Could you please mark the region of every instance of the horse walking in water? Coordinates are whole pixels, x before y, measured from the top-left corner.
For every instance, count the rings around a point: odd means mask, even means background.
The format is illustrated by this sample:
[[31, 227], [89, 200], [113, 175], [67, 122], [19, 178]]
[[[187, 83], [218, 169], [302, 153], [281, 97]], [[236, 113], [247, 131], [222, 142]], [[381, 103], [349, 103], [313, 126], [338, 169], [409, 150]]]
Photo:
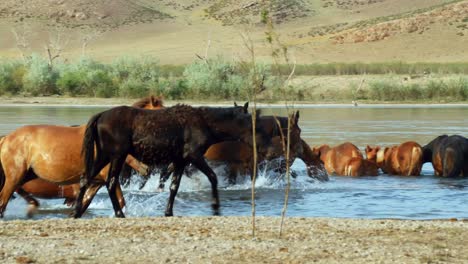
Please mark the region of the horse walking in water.
[[[0, 216], [2, 216], [12, 192], [16, 190], [30, 205], [28, 214], [34, 212], [39, 204], [32, 196], [43, 198], [66, 198], [67, 203], [72, 204], [79, 193], [79, 180], [85, 169], [81, 154], [81, 144], [83, 140], [86, 126], [71, 127], [47, 125], [23, 126], [0, 140]], [[90, 199], [106, 181], [108, 168], [107, 166], [95, 180], [86, 194], [85, 206], [89, 205]], [[149, 109], [157, 109], [162, 107], [162, 99], [152, 96], [137, 102], [132, 106]], [[130, 156], [126, 158], [126, 163], [143, 175], [147, 174], [148, 170], [147, 166]], [[121, 205], [125, 204], [120, 188], [117, 191], [118, 199]]]
[[[229, 140], [240, 140], [251, 143], [252, 137], [251, 115], [245, 113], [244, 107], [219, 108], [202, 107], [196, 108], [185, 105], [177, 105], [157, 111], [150, 111], [122, 106], [105, 111], [92, 117], [87, 126], [83, 143], [83, 150], [86, 170], [81, 182], [80, 194], [77, 199], [74, 216], [79, 217], [83, 214], [82, 201], [86, 190], [96, 175], [106, 164], [110, 163], [110, 168], [106, 184], [116, 217], [125, 217], [116, 196], [116, 189], [119, 185], [118, 177], [126, 156], [131, 155], [151, 166], [173, 164], [174, 168], [168, 204], [164, 215], [173, 216], [173, 203], [179, 187], [182, 174], [186, 166], [190, 163], [207, 175], [211, 184], [213, 200], [212, 205], [215, 214], [219, 214], [219, 201], [216, 175], [206, 163], [203, 156], [209, 146], [218, 142]], [[262, 137], [267, 141], [267, 137]]]
[[446, 136], [448, 135], [443, 135], [436, 138], [422, 148], [423, 152], [423, 163], [427, 162], [431, 162], [434, 168], [435, 174], [436, 176], [449, 177], [468, 176], [468, 139], [458, 135]]
[[[225, 141], [211, 145], [203, 156], [208, 160], [214, 162], [221, 162], [226, 164], [229, 172], [228, 179], [231, 184], [235, 183], [238, 174], [251, 174], [253, 169], [253, 150], [251, 146], [245, 143], [237, 141]], [[261, 116], [257, 118], [257, 127], [260, 127], [271, 139], [271, 143], [268, 145], [257, 144], [258, 150], [258, 162], [273, 160], [285, 155], [284, 148], [287, 144], [286, 138], [288, 126], [288, 117]], [[309, 177], [316, 177], [322, 180], [327, 180], [327, 177], [321, 174], [323, 165], [317, 155], [314, 154], [306, 142], [300, 138], [300, 129], [298, 125], [299, 113], [298, 110], [291, 118], [290, 131], [290, 165], [293, 163], [295, 158], [301, 158], [306, 164]], [[169, 177], [172, 170], [164, 170], [161, 174], [158, 190], [163, 191], [165, 183]], [[280, 167], [282, 173], [285, 169], [286, 165], [283, 161]]]
[[410, 176], [419, 176], [421, 172], [422, 167], [423, 155], [421, 146], [417, 143], [412, 141], [408, 141], [396, 146], [382, 148], [378, 147], [373, 148], [369, 147], [366, 150], [366, 154], [368, 155], [368, 159], [376, 163], [379, 168], [386, 173], [391, 175]]
[[330, 147], [329, 145], [322, 145], [319, 147], [312, 150], [320, 159], [324, 164], [326, 170], [329, 175], [336, 174], [342, 176], [346, 175], [346, 165], [348, 164], [349, 160], [355, 157], [362, 159], [362, 155], [358, 148], [353, 144], [349, 142], [346, 142], [334, 147]]

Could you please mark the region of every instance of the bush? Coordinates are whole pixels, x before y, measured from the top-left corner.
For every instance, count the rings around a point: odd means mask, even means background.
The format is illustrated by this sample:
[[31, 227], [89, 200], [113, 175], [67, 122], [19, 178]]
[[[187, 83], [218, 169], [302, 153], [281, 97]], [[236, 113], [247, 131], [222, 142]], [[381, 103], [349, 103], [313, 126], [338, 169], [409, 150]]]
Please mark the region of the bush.
[[26, 66], [26, 72], [24, 75], [22, 80], [23, 82], [24, 91], [31, 94], [35, 96], [40, 95], [49, 95], [56, 94], [58, 91], [56, 87], [56, 81], [58, 78], [58, 72], [53, 68], [49, 68], [47, 60], [39, 56], [34, 54], [29, 61]]
[[115, 81], [118, 85], [119, 96], [129, 97], [133, 98], [147, 96], [153, 88], [154, 89], [159, 90], [160, 67], [157, 59], [150, 57], [124, 57], [118, 59], [111, 64], [112, 73]]
[[22, 80], [24, 75], [26, 71], [24, 64], [18, 61], [7, 61], [0, 64], [0, 95], [9, 94], [11, 95], [19, 93], [23, 87]]

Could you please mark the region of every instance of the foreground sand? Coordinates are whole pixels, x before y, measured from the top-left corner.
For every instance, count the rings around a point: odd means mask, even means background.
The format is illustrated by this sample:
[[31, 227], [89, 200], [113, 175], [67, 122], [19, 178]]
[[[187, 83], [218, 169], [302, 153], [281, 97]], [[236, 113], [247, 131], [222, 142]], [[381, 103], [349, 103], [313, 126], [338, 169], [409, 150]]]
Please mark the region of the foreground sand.
[[26, 221], [0, 221], [0, 263], [74, 263], [78, 262], [95, 263], [222, 263], [309, 263], [313, 262], [326, 263], [468, 263], [468, 221], [419, 221], [385, 220], [332, 219], [314, 218], [287, 218], [285, 225], [285, 231], [282, 238], [278, 237], [279, 223], [280, 219], [271, 217], [257, 219], [257, 238], [253, 239], [251, 235], [251, 219], [246, 217], [176, 217], [170, 218], [157, 217], [153, 218], [134, 218], [124, 219], [106, 218], [77, 220], [69, 219]]

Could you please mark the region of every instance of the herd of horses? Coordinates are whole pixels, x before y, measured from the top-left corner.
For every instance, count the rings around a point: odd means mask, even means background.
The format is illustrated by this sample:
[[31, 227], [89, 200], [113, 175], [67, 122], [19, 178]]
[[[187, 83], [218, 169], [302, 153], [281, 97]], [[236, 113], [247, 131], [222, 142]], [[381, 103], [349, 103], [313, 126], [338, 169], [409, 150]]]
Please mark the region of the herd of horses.
[[[219, 201], [217, 176], [206, 161], [226, 163], [228, 170], [227, 176], [230, 183], [235, 183], [239, 175], [251, 175], [254, 168], [253, 157], [253, 145], [256, 141], [259, 162], [281, 158], [282, 164], [278, 167], [280, 174], [298, 158], [306, 164], [308, 176], [321, 180], [327, 180], [329, 175], [358, 176], [377, 176], [380, 170], [391, 175], [420, 176], [422, 163], [432, 162], [436, 175], [446, 177], [468, 176], [468, 139], [461, 136], [440, 136], [423, 147], [415, 142], [406, 142], [401, 145], [383, 148], [367, 146], [364, 157], [356, 146], [348, 142], [332, 147], [327, 145], [311, 148], [301, 137], [298, 111], [288, 117], [264, 116], [258, 111], [254, 115], [256, 122], [255, 129], [252, 124], [253, 117], [248, 111], [248, 105], [228, 107], [194, 107], [186, 105], [164, 106], [160, 97], [149, 96], [130, 106], [115, 107], [92, 116], [86, 125], [74, 126], [36, 125], [24, 126], [0, 138], [0, 217], [2, 217], [9, 201], [15, 192], [30, 204], [28, 214], [32, 214], [40, 204], [36, 198], [65, 198], [65, 204], [74, 205], [73, 217], [81, 217], [100, 188], [106, 185], [116, 217], [125, 217], [121, 209], [126, 205], [120, 184], [128, 181], [134, 170], [146, 180], [154, 169], [160, 169], [160, 190], [172, 174], [168, 203], [165, 212], [165, 216], [172, 216], [174, 202], [183, 175], [189, 164], [206, 175], [211, 185], [212, 195], [212, 207], [215, 214], [219, 214]], [[288, 165], [283, 156], [289, 150]]]

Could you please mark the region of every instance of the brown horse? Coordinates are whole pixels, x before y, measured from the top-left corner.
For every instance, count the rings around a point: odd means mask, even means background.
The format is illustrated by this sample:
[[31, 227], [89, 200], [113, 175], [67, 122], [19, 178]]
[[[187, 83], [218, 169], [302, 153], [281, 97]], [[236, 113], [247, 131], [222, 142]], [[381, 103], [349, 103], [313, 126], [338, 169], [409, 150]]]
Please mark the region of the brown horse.
[[[235, 183], [238, 174], [244, 175], [251, 174], [253, 169], [253, 151], [251, 146], [245, 143], [237, 141], [225, 141], [210, 146], [204, 155], [207, 160], [214, 162], [221, 162], [226, 164], [229, 172], [228, 179], [231, 184]], [[261, 127], [268, 136], [272, 137], [270, 145], [266, 146], [262, 145], [258, 145], [258, 162], [267, 161], [275, 159], [284, 156], [284, 149], [287, 143], [282, 137], [287, 137], [288, 117], [261, 116], [257, 118], [257, 126]], [[315, 177], [321, 180], [327, 180], [326, 175], [321, 175], [322, 164], [318, 156], [314, 154], [306, 142], [300, 138], [300, 129], [298, 125], [299, 113], [298, 111], [292, 115], [290, 129], [291, 127], [290, 138], [290, 165], [293, 163], [295, 158], [301, 158], [306, 164], [309, 177]], [[161, 175], [158, 189], [162, 191], [171, 171], [164, 171]], [[285, 162], [280, 167], [280, 172], [284, 172], [286, 166]]]
[[468, 176], [468, 139], [464, 137], [456, 135], [451, 136], [441, 135], [423, 147], [423, 163], [427, 162], [431, 162], [434, 168], [435, 175], [445, 177], [449, 177]]
[[[391, 175], [410, 176], [419, 176], [422, 168], [423, 154], [421, 146], [417, 143], [412, 141], [408, 141], [396, 146], [382, 148], [378, 147], [371, 148], [371, 147], [366, 148], [366, 155], [368, 156], [368, 160], [375, 162], [380, 169], [384, 172]], [[375, 153], [377, 148], [377, 153]]]
[[334, 147], [330, 147], [329, 145], [322, 145], [317, 148], [313, 148], [313, 152], [318, 155], [320, 159], [324, 164], [326, 170], [329, 175], [335, 174], [342, 176], [346, 175], [346, 166], [351, 158], [357, 157], [362, 159], [362, 155], [358, 148], [353, 144], [349, 142], [346, 142]]
[[[83, 150], [86, 167], [75, 209], [75, 217], [79, 217], [83, 214], [82, 201], [86, 190], [96, 176], [106, 164], [110, 163], [110, 169], [106, 184], [116, 217], [125, 217], [116, 196], [116, 189], [119, 185], [118, 176], [127, 155], [131, 155], [151, 166], [173, 164], [174, 169], [169, 200], [166, 208], [165, 216], [173, 216], [173, 203], [179, 187], [182, 174], [186, 166], [191, 163], [206, 175], [211, 182], [213, 201], [212, 205], [215, 214], [219, 214], [219, 201], [216, 175], [206, 163], [203, 156], [210, 145], [227, 140], [240, 140], [251, 143], [252, 137], [251, 115], [244, 113], [244, 107], [219, 108], [202, 107], [196, 108], [185, 105], [177, 105], [157, 111], [150, 111], [122, 106], [105, 111], [92, 117], [87, 126], [83, 143]], [[259, 134], [258, 140], [269, 140], [266, 136]]]
[[[354, 176], [352, 177], [361, 176], [378, 176], [378, 169], [379, 169], [377, 165], [374, 161], [368, 159], [364, 159], [361, 157], [352, 157], [348, 162], [345, 169], [345, 176]], [[371, 149], [370, 146], [366, 146], [366, 154], [371, 155], [373, 152], [375, 156], [378, 150], [379, 149]]]
[[[83, 140], [86, 126], [69, 127], [46, 125], [37, 125], [33, 126], [26, 126], [19, 128], [2, 139], [0, 145], [0, 160], [5, 176], [0, 171], [0, 178], [4, 178], [5, 183], [0, 193], [0, 216], [2, 216], [10, 196], [14, 190], [28, 201], [30, 205], [29, 214], [33, 212], [39, 204], [32, 196], [43, 198], [66, 198], [66, 203], [72, 203], [77, 196], [79, 189], [79, 184], [73, 184], [78, 182], [85, 169], [81, 154], [81, 144]], [[89, 204], [90, 200], [105, 182], [107, 176], [108, 166], [98, 176], [86, 195], [85, 205]], [[162, 99], [152, 96], [136, 102], [133, 106], [151, 109], [162, 108]], [[126, 163], [143, 175], [147, 174], [149, 168], [129, 155], [126, 159]], [[125, 203], [120, 188], [117, 192], [122, 207]]]

